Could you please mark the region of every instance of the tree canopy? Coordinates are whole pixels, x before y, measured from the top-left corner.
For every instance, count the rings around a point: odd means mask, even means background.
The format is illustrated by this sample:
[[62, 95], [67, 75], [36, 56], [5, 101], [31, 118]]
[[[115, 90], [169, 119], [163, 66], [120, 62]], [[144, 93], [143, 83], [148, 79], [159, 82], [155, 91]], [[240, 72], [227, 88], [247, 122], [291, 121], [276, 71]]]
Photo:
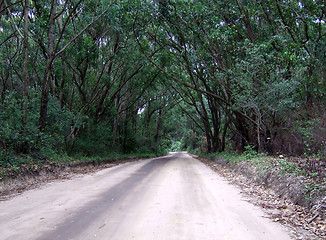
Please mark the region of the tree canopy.
[[0, 158], [6, 165], [6, 160], [14, 157], [39, 159], [50, 158], [63, 154], [74, 155], [104, 155], [114, 152], [160, 152], [166, 150], [195, 149], [211, 152], [230, 150], [242, 151], [249, 145], [258, 152], [296, 154], [326, 154], [326, 6], [324, 1], [318, 0], [293, 1], [285, 0], [232, 0], [197, 1], [187, 0], [154, 0], [148, 1], [128, 0], [0, 0]]

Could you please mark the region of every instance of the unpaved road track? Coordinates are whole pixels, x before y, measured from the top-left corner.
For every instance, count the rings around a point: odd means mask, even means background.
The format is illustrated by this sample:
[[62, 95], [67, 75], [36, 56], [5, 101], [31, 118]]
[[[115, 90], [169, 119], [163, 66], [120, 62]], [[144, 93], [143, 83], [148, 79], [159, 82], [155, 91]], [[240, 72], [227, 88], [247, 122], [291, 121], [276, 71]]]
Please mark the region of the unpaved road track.
[[0, 202], [0, 239], [27, 240], [27, 239], [48, 240], [60, 239], [65, 240], [73, 239], [84, 240], [92, 239], [111, 240], [117, 239], [122, 240], [136, 239], [141, 240], [222, 240], [226, 239], [243, 240], [255, 239], [260, 240], [281, 240], [290, 239], [289, 235], [283, 227], [270, 221], [260, 209], [243, 200], [239, 189], [231, 185], [222, 178], [199, 161], [194, 159], [185, 153], [176, 153], [165, 157], [128, 163], [70, 180], [49, 183], [40, 188], [28, 191], [9, 200]]

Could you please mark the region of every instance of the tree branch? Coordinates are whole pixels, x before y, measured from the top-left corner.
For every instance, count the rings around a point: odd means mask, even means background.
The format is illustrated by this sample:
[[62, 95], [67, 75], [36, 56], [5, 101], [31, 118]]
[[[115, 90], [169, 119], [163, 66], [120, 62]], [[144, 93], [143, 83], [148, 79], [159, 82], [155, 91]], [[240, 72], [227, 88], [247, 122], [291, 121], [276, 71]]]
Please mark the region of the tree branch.
[[100, 19], [117, 1], [118, 0], [115, 0], [110, 3], [110, 4], [102, 13], [91, 22], [87, 25], [74, 37], [60, 50], [56, 53], [55, 57], [56, 57], [62, 53], [64, 51], [79, 37], [92, 25]]

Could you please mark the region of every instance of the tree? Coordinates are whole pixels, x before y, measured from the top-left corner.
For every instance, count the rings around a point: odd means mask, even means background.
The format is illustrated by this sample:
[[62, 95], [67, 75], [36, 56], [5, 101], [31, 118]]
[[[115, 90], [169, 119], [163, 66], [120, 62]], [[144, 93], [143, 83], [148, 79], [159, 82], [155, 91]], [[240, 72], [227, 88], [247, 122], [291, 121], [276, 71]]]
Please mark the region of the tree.
[[310, 154], [323, 151], [326, 132], [324, 124], [325, 120], [326, 73], [325, 50], [325, 7], [321, 1], [216, 1], [92, 1], [80, 0], [58, 1], [0, 1], [0, 85], [1, 119], [4, 123], [0, 128], [0, 135], [7, 150], [17, 155], [41, 152], [48, 156], [50, 152], [91, 155], [100, 152], [104, 155], [113, 152], [159, 151], [173, 145], [205, 149], [209, 152], [224, 151], [227, 147], [242, 151], [249, 145], [257, 151], [272, 153]]

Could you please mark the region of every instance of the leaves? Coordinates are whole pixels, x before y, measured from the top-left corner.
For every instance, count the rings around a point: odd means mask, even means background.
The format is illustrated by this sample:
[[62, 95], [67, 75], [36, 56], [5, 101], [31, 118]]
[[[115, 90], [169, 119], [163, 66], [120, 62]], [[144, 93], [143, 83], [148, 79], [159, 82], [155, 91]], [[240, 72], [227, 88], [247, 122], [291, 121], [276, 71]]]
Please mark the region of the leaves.
[[[11, 112], [6, 108], [2, 134], [9, 141], [27, 138], [31, 146], [46, 139], [55, 151], [82, 152], [86, 145], [99, 146], [99, 151], [135, 151], [146, 144], [148, 149], [159, 149], [181, 141], [183, 146], [205, 147], [210, 151], [222, 151], [228, 146], [243, 151], [247, 145], [254, 146], [252, 150], [272, 153], [281, 152], [297, 154], [304, 154], [307, 145], [304, 133], [292, 123], [299, 121], [303, 122], [313, 118], [318, 120], [321, 133], [312, 132], [309, 142], [310, 152], [316, 154], [322, 150], [323, 129], [322, 125], [326, 94], [325, 75], [325, 32], [324, 5], [317, 1], [239, 1], [235, 4], [229, 1], [92, 1], [78, 0], [58, 2], [54, 24], [49, 22], [51, 3], [43, 1], [31, 1], [28, 21], [23, 21], [23, 5], [15, 4], [9, 7], [11, 11], [1, 15], [0, 24], [1, 103], [5, 103], [7, 95], [13, 97], [17, 103], [12, 102], [16, 109]], [[30, 120], [25, 127], [20, 121], [22, 116], [19, 97], [24, 93], [24, 75], [21, 68], [23, 61], [23, 22], [28, 22], [29, 35], [28, 50], [28, 72], [30, 77], [28, 101], [31, 107], [27, 115]], [[39, 104], [31, 98], [41, 98], [33, 92], [49, 95], [48, 99], [44, 97], [42, 106], [47, 104], [46, 138], [38, 140], [28, 134], [40, 137], [37, 132]], [[143, 114], [137, 114], [137, 109], [142, 109], [151, 116], [148, 126]], [[49, 34], [54, 44], [53, 52], [49, 51]], [[25, 129], [32, 129], [23, 138], [20, 132]], [[55, 32], [48, 32], [51, 24]], [[175, 106], [178, 110], [169, 112]], [[206, 142], [200, 140], [205, 135]], [[93, 150], [90, 146], [87, 154]], [[183, 118], [179, 123], [176, 119]], [[39, 145], [35, 149], [43, 148]]]

